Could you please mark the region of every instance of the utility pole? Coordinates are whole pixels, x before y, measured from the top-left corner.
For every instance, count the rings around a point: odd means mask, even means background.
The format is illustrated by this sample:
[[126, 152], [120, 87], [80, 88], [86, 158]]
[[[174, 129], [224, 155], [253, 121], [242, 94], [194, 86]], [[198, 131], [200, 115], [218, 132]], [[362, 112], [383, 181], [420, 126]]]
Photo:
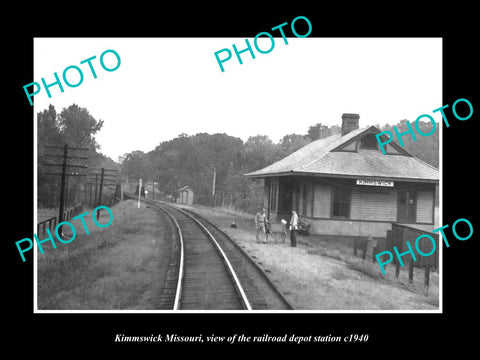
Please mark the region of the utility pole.
[[[100, 180], [100, 184], [99, 195], [97, 204], [97, 208], [101, 203], [102, 193], [103, 188], [104, 174], [105, 169], [102, 167], [101, 171]], [[97, 220], [98, 220], [100, 215], [100, 211], [97, 211]]]
[[139, 184], [138, 199], [138, 204], [137, 208], [140, 208], [140, 201], [141, 193], [142, 183], [142, 179], [139, 179]]
[[[58, 219], [58, 223], [64, 222], [64, 216], [66, 191], [67, 171], [67, 167], [87, 168], [87, 165], [78, 165], [68, 163], [68, 159], [75, 159], [88, 160], [88, 157], [72, 156], [68, 155], [69, 150], [82, 150], [86, 151], [90, 149], [84, 148], [70, 147], [66, 144], [63, 146], [49, 145], [45, 145], [45, 148], [58, 149], [63, 149], [63, 155], [55, 154], [45, 154], [46, 157], [62, 157], [63, 159], [62, 164], [44, 163], [42, 165], [49, 166], [62, 166], [62, 173], [51, 173], [45, 172], [44, 175], [61, 175], [60, 195], [59, 214]], [[71, 176], [87, 176], [84, 174], [72, 173]], [[62, 226], [60, 226], [60, 234], [62, 234]]]
[[216, 174], [216, 168], [214, 167], [212, 167], [213, 171], [213, 176], [212, 193], [212, 207], [216, 206], [215, 205], [215, 190]]
[[95, 186], [94, 203], [94, 207], [96, 203], [97, 205], [97, 198], [98, 182], [98, 174], [96, 174], [95, 177]]
[[98, 207], [101, 203], [102, 193], [103, 189], [104, 173], [105, 169], [103, 168], [101, 169], [100, 180], [99, 193], [98, 198], [97, 205]]
[[[66, 174], [66, 170], [68, 151], [68, 146], [66, 143], [64, 146], [63, 161], [62, 168], [61, 183], [60, 198], [59, 215], [58, 219], [59, 219], [58, 223], [61, 223], [64, 219], [64, 202], [65, 190]], [[60, 234], [63, 234], [62, 230], [62, 226], [60, 226]]]
[[92, 201], [92, 183], [89, 183], [89, 204], [91, 207]]
[[[95, 193], [94, 197], [93, 206], [97, 206], [102, 205], [102, 201], [103, 187], [106, 186], [110, 186], [117, 185], [113, 181], [116, 176], [117, 170], [113, 169], [97, 168], [92, 168], [89, 170], [96, 171], [100, 171], [100, 174], [94, 172], [88, 173], [89, 178], [87, 178], [87, 184], [91, 187], [94, 180], [95, 188]], [[100, 215], [100, 211], [97, 211], [97, 220]], [[92, 205], [91, 196], [91, 190], [90, 191], [90, 205]], [[92, 178], [95, 177], [95, 179]]]

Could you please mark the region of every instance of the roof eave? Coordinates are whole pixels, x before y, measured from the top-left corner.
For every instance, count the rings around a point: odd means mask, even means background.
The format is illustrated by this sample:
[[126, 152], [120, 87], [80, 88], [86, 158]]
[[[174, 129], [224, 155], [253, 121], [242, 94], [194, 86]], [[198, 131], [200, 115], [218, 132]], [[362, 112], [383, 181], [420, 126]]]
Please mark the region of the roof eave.
[[256, 179], [275, 177], [286, 176], [296, 176], [319, 177], [341, 178], [350, 179], [356, 179], [360, 178], [365, 179], [374, 179], [390, 181], [415, 182], [424, 183], [431, 183], [438, 184], [440, 179], [416, 178], [394, 177], [356, 174], [358, 175], [340, 174], [319, 173], [305, 172], [295, 171], [291, 171], [274, 173], [257, 174], [251, 173], [243, 175], [249, 178]]

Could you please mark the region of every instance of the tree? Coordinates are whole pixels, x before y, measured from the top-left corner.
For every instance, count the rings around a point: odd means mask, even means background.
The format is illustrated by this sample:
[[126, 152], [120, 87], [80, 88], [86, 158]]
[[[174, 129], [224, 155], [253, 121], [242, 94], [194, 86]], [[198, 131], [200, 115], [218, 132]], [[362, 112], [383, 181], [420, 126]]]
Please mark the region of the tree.
[[317, 123], [317, 124], [310, 126], [306, 135], [311, 141], [313, 141], [330, 136], [334, 134], [342, 132], [341, 131], [341, 127], [337, 125], [333, 125], [330, 127], [321, 123]]
[[260, 169], [272, 163], [277, 160], [278, 156], [278, 146], [272, 142], [272, 140], [266, 135], [257, 135], [249, 137], [245, 143], [245, 154], [246, 158], [245, 169], [246, 172], [253, 171]]
[[37, 201], [40, 206], [54, 206], [57, 201], [57, 190], [59, 186], [60, 177], [46, 175], [45, 173], [50, 171], [49, 167], [48, 167], [43, 164], [48, 163], [45, 153], [45, 145], [61, 145], [61, 141], [62, 137], [59, 130], [56, 111], [53, 105], [49, 105], [49, 109], [37, 113], [37, 168], [38, 172], [37, 183]]
[[141, 151], [137, 150], [130, 153], [128, 153], [123, 156], [122, 169], [122, 176], [127, 178], [131, 181], [138, 181], [141, 177], [143, 180], [147, 180], [147, 161], [145, 153]]
[[37, 113], [37, 142], [39, 149], [43, 150], [42, 145], [49, 144], [60, 144], [62, 137], [59, 130], [59, 126], [57, 118], [57, 114], [54, 106], [50, 104], [48, 110], [45, 110], [42, 112]]
[[77, 104], [73, 104], [66, 108], [63, 109], [58, 118], [58, 126], [64, 142], [65, 142], [71, 146], [82, 147], [87, 147], [95, 149], [99, 149], [100, 145], [96, 142], [95, 135], [98, 131], [100, 131], [103, 125], [103, 120], [97, 120], [90, 114], [86, 108], [80, 108]]
[[[37, 113], [37, 122], [38, 136], [37, 140], [38, 148], [38, 202], [40, 206], [47, 206], [49, 207], [58, 206], [58, 199], [60, 180], [59, 176], [45, 174], [52, 171], [53, 167], [44, 165], [46, 163], [58, 163], [58, 158], [53, 158], [47, 154], [54, 152], [59, 153], [52, 149], [46, 149], [45, 145], [50, 145], [76, 147], [87, 147], [91, 149], [88, 153], [88, 168], [96, 168], [106, 157], [98, 152], [99, 146], [95, 139], [95, 134], [102, 128], [103, 122], [102, 120], [97, 121], [93, 116], [91, 116], [86, 108], [81, 108], [74, 104], [65, 109], [58, 115], [53, 105], [49, 105], [48, 109]], [[80, 200], [75, 198], [78, 194], [80, 178], [76, 177], [67, 177], [67, 204]], [[84, 152], [81, 156], [87, 156]]]
[[[439, 167], [439, 130], [440, 124], [436, 123], [435, 127], [436, 129], [430, 136], [421, 136], [417, 131], [414, 124], [410, 123], [411, 126], [415, 134], [416, 141], [414, 141], [412, 136], [408, 134], [401, 137], [405, 150], [415, 157], [437, 168]], [[407, 124], [408, 120], [404, 119], [398, 123], [392, 126], [392, 125], [387, 124], [380, 129], [380, 131], [390, 131], [394, 137], [393, 141], [400, 144], [394, 130], [396, 126], [398, 133], [405, 133], [408, 129]], [[418, 126], [421, 132], [426, 134], [431, 132], [433, 126], [430, 121], [419, 121]]]
[[279, 143], [280, 148], [282, 157], [288, 156], [290, 154], [298, 150], [306, 145], [311, 142], [311, 138], [307, 135], [290, 134], [284, 136]]

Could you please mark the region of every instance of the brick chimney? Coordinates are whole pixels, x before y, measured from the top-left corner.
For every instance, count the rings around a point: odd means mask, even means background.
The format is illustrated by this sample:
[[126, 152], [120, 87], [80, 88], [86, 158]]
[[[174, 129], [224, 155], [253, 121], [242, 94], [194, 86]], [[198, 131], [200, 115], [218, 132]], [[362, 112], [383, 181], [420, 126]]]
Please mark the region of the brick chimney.
[[343, 136], [347, 134], [351, 131], [359, 128], [359, 114], [344, 113], [342, 116], [342, 130], [341, 135]]

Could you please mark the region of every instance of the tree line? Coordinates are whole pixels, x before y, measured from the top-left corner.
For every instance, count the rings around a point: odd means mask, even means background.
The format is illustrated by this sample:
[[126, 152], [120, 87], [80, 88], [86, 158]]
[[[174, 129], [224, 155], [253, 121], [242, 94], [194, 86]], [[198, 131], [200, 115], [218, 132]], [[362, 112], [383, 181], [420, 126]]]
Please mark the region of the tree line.
[[[416, 134], [416, 141], [414, 141], [410, 133], [401, 137], [404, 144], [404, 149], [415, 157], [439, 169], [439, 129], [442, 124], [436, 123], [436, 129], [433, 134], [425, 137], [420, 135], [416, 132], [415, 127], [411, 124]], [[376, 127], [383, 131], [389, 130], [394, 136], [394, 142], [398, 142], [398, 141], [393, 128], [397, 126], [397, 130], [400, 134], [408, 131], [407, 120], [401, 120], [398, 124], [392, 125], [387, 124], [380, 128], [377, 124]], [[421, 132], [425, 134], [429, 133], [432, 129], [433, 125], [430, 121], [419, 121], [418, 126]]]
[[[290, 133], [284, 136], [278, 143], [274, 143], [267, 135], [253, 135], [245, 141], [237, 137], [219, 133], [215, 134], [199, 133], [195, 135], [181, 134], [173, 139], [161, 142], [150, 152], [134, 151], [127, 153], [116, 162], [101, 153], [95, 136], [102, 128], [104, 120], [97, 120], [85, 109], [73, 104], [58, 113], [52, 104], [48, 109], [37, 113], [38, 188], [38, 203], [40, 207], [57, 207], [59, 200], [60, 176], [46, 175], [53, 170], [47, 163], [61, 163], [61, 157], [52, 158], [48, 155], [53, 153], [53, 149], [47, 149], [45, 145], [51, 145], [90, 148], [87, 155], [89, 160], [82, 162], [91, 169], [104, 167], [110, 169], [117, 168], [119, 172], [119, 181], [126, 181], [136, 184], [141, 177], [145, 183], [155, 181], [156, 187], [163, 195], [175, 200], [181, 187], [188, 185], [194, 190], [197, 203], [211, 204], [212, 196], [213, 173], [216, 172], [216, 193], [229, 194], [229, 199], [234, 201], [237, 209], [249, 212], [256, 211], [263, 201], [263, 181], [246, 179], [244, 174], [263, 168], [285, 157], [311, 142], [341, 132], [341, 127], [337, 125], [330, 126], [320, 123], [310, 126], [305, 134]], [[437, 131], [428, 137], [418, 137], [416, 142], [409, 136], [403, 136], [404, 148], [413, 155], [438, 168], [439, 136]], [[86, 178], [69, 176], [67, 187], [67, 205], [82, 202], [81, 190]], [[388, 130], [393, 131], [393, 126], [397, 127], [399, 131], [406, 131], [406, 119], [395, 125], [375, 126], [381, 131]], [[419, 126], [422, 132], [427, 133], [431, 130], [432, 123], [420, 122]]]
[[[263, 204], [263, 181], [246, 179], [244, 174], [263, 168], [285, 157], [311, 142], [341, 132], [341, 127], [337, 125], [329, 126], [318, 123], [309, 127], [305, 134], [287, 134], [278, 143], [274, 143], [267, 135], [257, 135], [249, 137], [245, 143], [239, 138], [224, 134], [214, 134], [200, 133], [193, 135], [181, 134], [176, 138], [162, 142], [153, 150], [149, 152], [135, 151], [125, 154], [120, 160], [122, 164], [122, 176], [129, 181], [136, 183], [140, 177], [145, 181], [154, 181], [162, 193], [175, 201], [178, 195], [178, 190], [187, 185], [195, 191], [195, 202], [207, 205], [212, 203], [213, 174], [216, 173], [215, 186], [216, 193], [228, 194], [229, 199], [233, 200], [237, 209], [248, 212], [255, 212]], [[415, 143], [411, 138], [403, 137], [404, 148], [414, 156], [438, 168], [438, 131], [428, 137], [419, 137]], [[395, 125], [375, 126], [381, 131], [388, 130], [393, 131], [393, 126], [397, 126], [399, 131], [407, 130], [405, 119]], [[419, 122], [419, 127], [425, 134], [431, 130], [431, 124]]]

